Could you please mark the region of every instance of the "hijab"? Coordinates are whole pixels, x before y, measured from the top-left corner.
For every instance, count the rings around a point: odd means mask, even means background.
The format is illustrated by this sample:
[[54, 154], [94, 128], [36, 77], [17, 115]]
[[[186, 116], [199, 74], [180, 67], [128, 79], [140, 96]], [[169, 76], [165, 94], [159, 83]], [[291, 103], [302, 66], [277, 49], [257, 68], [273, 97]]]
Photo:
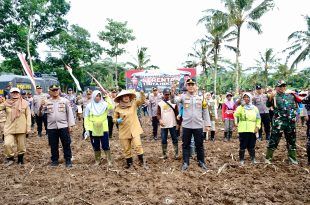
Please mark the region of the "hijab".
[[[92, 98], [90, 103], [87, 105], [87, 109], [85, 111], [85, 116], [88, 116], [90, 113], [91, 110], [92, 114], [96, 116], [101, 115], [106, 111], [108, 105], [106, 101], [103, 100], [102, 95], [100, 91], [99, 90], [95, 90], [92, 94]], [[96, 102], [95, 99], [98, 94], [100, 94], [101, 96], [101, 98], [99, 102]]]
[[251, 95], [252, 94], [247, 92], [242, 95], [242, 99], [243, 99], [245, 95], [249, 97], [250, 99], [250, 100], [249, 104], [245, 104], [243, 100], [242, 104], [246, 110], [250, 110], [254, 109], [254, 105], [252, 103], [253, 96]]

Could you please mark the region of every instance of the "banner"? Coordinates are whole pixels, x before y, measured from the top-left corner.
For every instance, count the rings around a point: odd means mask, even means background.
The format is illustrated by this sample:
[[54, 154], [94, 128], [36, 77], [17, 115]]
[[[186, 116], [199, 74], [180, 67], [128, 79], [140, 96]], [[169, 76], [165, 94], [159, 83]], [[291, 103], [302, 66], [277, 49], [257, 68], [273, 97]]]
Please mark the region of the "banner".
[[126, 89], [133, 89], [137, 91], [151, 92], [152, 88], [156, 87], [161, 90], [165, 88], [169, 88], [173, 85], [171, 84], [176, 84], [178, 90], [183, 90], [185, 86], [185, 83], [187, 79], [191, 78], [195, 79], [196, 77], [196, 69], [194, 68], [180, 68], [174, 71], [152, 70], [130, 70], [126, 71]]
[[22, 53], [19, 53], [17, 54], [19, 59], [20, 60], [24, 70], [26, 74], [30, 80], [31, 82], [34, 87], [34, 89], [36, 88], [35, 79], [34, 81], [34, 76], [29, 66]]
[[78, 90], [81, 91], [83, 90], [81, 88], [79, 82], [73, 74], [72, 72], [72, 68], [65, 64], [66, 69], [67, 69], [74, 81]]

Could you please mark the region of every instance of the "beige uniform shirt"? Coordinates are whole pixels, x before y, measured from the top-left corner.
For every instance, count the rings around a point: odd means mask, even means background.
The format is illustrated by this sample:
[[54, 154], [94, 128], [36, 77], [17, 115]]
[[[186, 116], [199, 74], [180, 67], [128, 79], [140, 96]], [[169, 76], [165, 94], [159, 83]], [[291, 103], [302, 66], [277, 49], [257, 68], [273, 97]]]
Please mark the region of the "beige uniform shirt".
[[32, 112], [34, 112], [34, 114], [39, 115], [39, 109], [43, 100], [44, 101], [46, 102], [47, 100], [47, 94], [43, 93], [39, 94], [41, 95], [35, 94], [37, 95], [34, 95], [33, 99]]
[[47, 126], [48, 129], [59, 129], [64, 128], [75, 125], [75, 122], [71, 106], [70, 105], [70, 101], [62, 97], [59, 97], [59, 98], [55, 100], [51, 98], [47, 102], [46, 106], [47, 120], [48, 125]]
[[[6, 110], [4, 109], [2, 110], [0, 110], [0, 123], [7, 121], [6, 120]], [[1, 107], [2, 106], [3, 108], [4, 104], [5, 103], [1, 103], [0, 106]]]

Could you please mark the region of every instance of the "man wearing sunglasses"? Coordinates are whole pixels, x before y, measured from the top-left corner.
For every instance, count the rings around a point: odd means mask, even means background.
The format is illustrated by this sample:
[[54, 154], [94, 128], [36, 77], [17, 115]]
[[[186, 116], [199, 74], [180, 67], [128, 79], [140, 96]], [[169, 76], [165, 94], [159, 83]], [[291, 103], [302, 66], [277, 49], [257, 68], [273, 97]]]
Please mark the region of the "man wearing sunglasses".
[[272, 129], [269, 143], [267, 147], [266, 159], [266, 163], [270, 164], [273, 156], [274, 151], [278, 145], [283, 132], [287, 143], [289, 162], [293, 164], [298, 164], [296, 156], [296, 120], [297, 106], [297, 102], [299, 102], [298, 98], [292, 93], [286, 93], [286, 82], [282, 80], [279, 80], [276, 85], [276, 91], [269, 95], [268, 96], [268, 100], [266, 103], [267, 107], [274, 107], [274, 115], [272, 121], [273, 121], [272, 125]]

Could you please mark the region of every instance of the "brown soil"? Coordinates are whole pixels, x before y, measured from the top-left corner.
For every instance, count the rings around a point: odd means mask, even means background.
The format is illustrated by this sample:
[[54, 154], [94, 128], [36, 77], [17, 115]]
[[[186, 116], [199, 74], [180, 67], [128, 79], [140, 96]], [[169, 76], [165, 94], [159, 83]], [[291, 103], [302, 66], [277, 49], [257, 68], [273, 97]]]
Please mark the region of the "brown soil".
[[[113, 168], [108, 169], [104, 158], [100, 167], [95, 167], [93, 154], [90, 142], [81, 140], [81, 121], [72, 134], [73, 168], [69, 169], [65, 168], [62, 157], [62, 150], [60, 150], [61, 160], [61, 166], [55, 168], [49, 167], [50, 157], [50, 151], [46, 138], [39, 138], [35, 136], [27, 138], [27, 153], [25, 157], [25, 166], [13, 165], [7, 168], [3, 164], [4, 155], [1, 156], [0, 165], [0, 204], [310, 204], [310, 168], [306, 165], [305, 136], [305, 128], [298, 127], [298, 157], [300, 164], [296, 166], [288, 164], [284, 138], [275, 153], [273, 165], [267, 165], [263, 163], [266, 149], [266, 142], [257, 142], [256, 152], [257, 159], [260, 163], [256, 165], [251, 165], [247, 152], [245, 166], [239, 166], [238, 159], [238, 149], [239, 143], [235, 134], [232, 142], [223, 142], [222, 131], [217, 133], [217, 139], [214, 143], [205, 141], [206, 162], [210, 170], [205, 173], [199, 168], [195, 160], [191, 159], [191, 164], [189, 170], [183, 174], [180, 170], [182, 159], [174, 160], [171, 140], [169, 140], [169, 158], [165, 160], [161, 159], [161, 148], [160, 141], [150, 141], [151, 131], [149, 119], [143, 118], [143, 126], [145, 133], [142, 137], [145, 156], [150, 169], [146, 170], [139, 166], [137, 158], [134, 158], [134, 167], [128, 170], [124, 169], [124, 160], [116, 132], [110, 141], [110, 145], [114, 160]], [[179, 146], [181, 150], [181, 140]], [[0, 150], [3, 154], [2, 146]]]

